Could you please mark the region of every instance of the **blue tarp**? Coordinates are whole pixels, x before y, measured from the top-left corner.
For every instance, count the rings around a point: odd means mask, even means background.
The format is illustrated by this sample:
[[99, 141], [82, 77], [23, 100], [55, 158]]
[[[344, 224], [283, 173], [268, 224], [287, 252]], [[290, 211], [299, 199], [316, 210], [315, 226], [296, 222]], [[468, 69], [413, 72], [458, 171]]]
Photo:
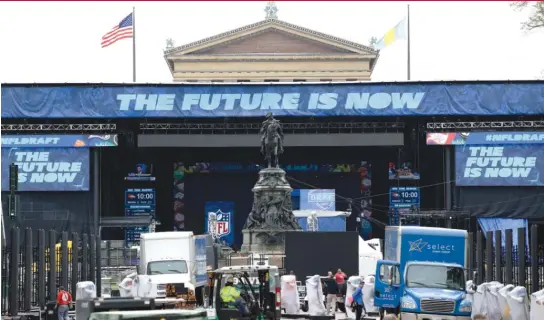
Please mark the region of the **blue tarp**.
[[277, 116], [396, 116], [471, 115], [544, 115], [544, 81], [528, 82], [498, 83], [494, 82], [408, 83], [287, 84], [264, 85], [260, 84], [187, 85], [183, 84], [161, 85], [106, 85], [102, 84], [72, 85], [3, 85], [1, 93], [2, 118], [150, 118], [157, 117], [170, 118], [211, 117], [260, 117], [271, 111]]

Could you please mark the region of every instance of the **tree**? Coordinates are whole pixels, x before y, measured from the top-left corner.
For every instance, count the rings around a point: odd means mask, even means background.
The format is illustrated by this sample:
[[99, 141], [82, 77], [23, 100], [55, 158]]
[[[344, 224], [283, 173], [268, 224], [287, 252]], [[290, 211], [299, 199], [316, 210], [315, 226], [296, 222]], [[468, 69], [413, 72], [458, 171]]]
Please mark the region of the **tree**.
[[530, 14], [527, 20], [522, 23], [522, 29], [527, 30], [532, 30], [540, 28], [544, 28], [544, 1], [517, 1], [510, 4], [515, 9], [520, 11], [530, 9]]
[[373, 47], [377, 44], [378, 40], [377, 38], [373, 36], [373, 38], [372, 36], [369, 40], [369, 44], [372, 48]]

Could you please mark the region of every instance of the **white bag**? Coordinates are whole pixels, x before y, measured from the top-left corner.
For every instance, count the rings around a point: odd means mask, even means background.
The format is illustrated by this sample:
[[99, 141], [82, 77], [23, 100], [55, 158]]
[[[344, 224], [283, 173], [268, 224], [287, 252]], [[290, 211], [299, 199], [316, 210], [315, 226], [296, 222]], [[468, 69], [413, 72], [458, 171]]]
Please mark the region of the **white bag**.
[[284, 309], [287, 314], [297, 314], [300, 306], [299, 305], [298, 291], [296, 281], [296, 276], [292, 275], [285, 275], [281, 277], [281, 308]]
[[514, 286], [510, 284], [505, 286], [498, 291], [498, 297], [499, 307], [501, 311], [501, 315], [503, 320], [512, 320], [510, 308], [507, 301], [507, 293], [514, 289]]
[[95, 285], [93, 282], [89, 281], [81, 281], [83, 282], [78, 282], [76, 285], [76, 300], [88, 300], [96, 298], [97, 294], [97, 290]]
[[318, 275], [314, 275], [306, 280], [306, 289], [308, 304], [308, 314], [311, 316], [321, 316], [326, 314], [326, 309], [324, 303], [324, 298], [320, 276]]
[[376, 313], [379, 311], [378, 309], [374, 304], [375, 279], [375, 277], [373, 276], [366, 276], [365, 279], [365, 284], [363, 288], [363, 300], [365, 307], [367, 313]]
[[519, 320], [529, 320], [529, 305], [527, 293], [526, 288], [521, 286], [516, 287], [507, 294], [507, 301], [509, 305], [512, 319]]
[[501, 309], [499, 305], [498, 296], [498, 290], [502, 289], [505, 286], [502, 284], [495, 284], [497, 285], [492, 285], [488, 287], [488, 294], [486, 295], [487, 307], [487, 314], [488, 320], [502, 320]]
[[531, 295], [530, 319], [531, 320], [537, 320], [544, 319], [544, 290], [541, 290], [536, 292]]
[[472, 308], [472, 316], [480, 314], [488, 314], [487, 301], [487, 295], [489, 294], [488, 287], [501, 284], [495, 281], [496, 282], [491, 282], [483, 283], [478, 286], [476, 291], [474, 294], [474, 300]]

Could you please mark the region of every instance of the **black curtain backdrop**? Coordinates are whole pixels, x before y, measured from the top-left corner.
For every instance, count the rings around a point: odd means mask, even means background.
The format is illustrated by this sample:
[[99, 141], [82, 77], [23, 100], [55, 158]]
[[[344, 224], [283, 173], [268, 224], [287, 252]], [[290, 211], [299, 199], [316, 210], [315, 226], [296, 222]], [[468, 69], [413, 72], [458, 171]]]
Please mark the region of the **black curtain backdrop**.
[[89, 233], [92, 226], [92, 192], [23, 192], [19, 194], [20, 198], [20, 215], [14, 219], [9, 218], [8, 205], [8, 192], [2, 192], [2, 208], [6, 225], [6, 229], [16, 226], [21, 229], [30, 228], [34, 229], [55, 230], [59, 233], [65, 231], [70, 232]]
[[[158, 231], [173, 231], [173, 163], [181, 161], [189, 165], [198, 162], [225, 162], [263, 165], [264, 161], [257, 148], [103, 148], [101, 172], [102, 184], [101, 216], [124, 216], [124, 188], [155, 188], [157, 196], [156, 207], [157, 219], [163, 224], [157, 227]], [[426, 146], [422, 135], [418, 163], [422, 179], [418, 181], [388, 181], [388, 162], [397, 159], [399, 147], [341, 147], [317, 148], [313, 147], [287, 148], [279, 163], [288, 164], [326, 163], [331, 164], [358, 164], [362, 161], [367, 161], [372, 167], [372, 209], [374, 219], [384, 222], [388, 222], [389, 188], [398, 183], [402, 186], [434, 186], [421, 189], [421, 208], [442, 208], [444, 195], [443, 189], [442, 148], [434, 146]], [[257, 178], [257, 172], [252, 173], [235, 173], [193, 174], [186, 175], [185, 187], [187, 211], [185, 223], [186, 229], [197, 232], [204, 231], [204, 201], [235, 201], [236, 229], [242, 228], [251, 205], [252, 195], [251, 190]], [[312, 189], [306, 183], [322, 189], [330, 188], [335, 189], [337, 195], [355, 199], [353, 207], [354, 213], [348, 221], [348, 230], [354, 230], [356, 215], [360, 206], [360, 180], [357, 173], [324, 173], [314, 174], [296, 172], [287, 174], [304, 183], [289, 180], [294, 189]], [[127, 173], [134, 168], [135, 164], [141, 162], [153, 165], [157, 182], [130, 182], [123, 180]], [[103, 229], [102, 233], [103, 239], [123, 239], [125, 233], [120, 229]], [[383, 225], [373, 223], [373, 237], [383, 237]], [[337, 210], [345, 210], [346, 203], [337, 198]]]
[[458, 187], [460, 210], [467, 211], [473, 216], [478, 217], [524, 218], [529, 220], [532, 223], [544, 223], [544, 188], [532, 187]]
[[[252, 189], [257, 180], [257, 173], [210, 173], [208, 174], [189, 174], [185, 176], [185, 226], [187, 230], [191, 230], [197, 233], [203, 233], [205, 229], [205, 202], [210, 201], [226, 201], [234, 203], [234, 221], [235, 243], [238, 248], [242, 243], [242, 229], [251, 209], [253, 198]], [[307, 173], [297, 172], [286, 175], [293, 189], [313, 189], [307, 184], [324, 189], [335, 189], [337, 195], [354, 198], [360, 197], [359, 186], [360, 182], [359, 173]], [[356, 210], [347, 222], [348, 230], [355, 230], [355, 216], [360, 211]], [[347, 202], [337, 197], [336, 210], [346, 210]], [[289, 176], [297, 180], [289, 179]]]

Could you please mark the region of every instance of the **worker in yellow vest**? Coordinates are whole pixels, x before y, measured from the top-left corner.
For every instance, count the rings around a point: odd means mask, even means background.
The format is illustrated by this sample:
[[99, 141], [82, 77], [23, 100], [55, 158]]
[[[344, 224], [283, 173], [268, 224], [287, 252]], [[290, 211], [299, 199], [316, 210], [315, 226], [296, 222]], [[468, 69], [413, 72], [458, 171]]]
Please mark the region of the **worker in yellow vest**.
[[226, 281], [225, 286], [221, 289], [220, 294], [221, 299], [224, 304], [228, 306], [232, 306], [237, 307], [239, 311], [243, 314], [249, 314], [249, 311], [244, 300], [240, 297], [240, 291], [234, 286], [232, 277], [228, 277]]

